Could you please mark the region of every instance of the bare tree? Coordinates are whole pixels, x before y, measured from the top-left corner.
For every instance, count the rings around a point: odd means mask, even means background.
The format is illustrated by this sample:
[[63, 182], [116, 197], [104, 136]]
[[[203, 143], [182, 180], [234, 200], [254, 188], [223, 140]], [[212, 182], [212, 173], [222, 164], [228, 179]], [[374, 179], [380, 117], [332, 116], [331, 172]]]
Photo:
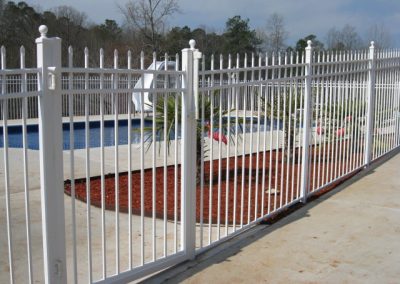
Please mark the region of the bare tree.
[[67, 51], [69, 46], [72, 46], [74, 49], [74, 61], [78, 64], [83, 62], [83, 52], [86, 45], [88, 45], [87, 39], [89, 39], [85, 36], [87, 25], [87, 16], [85, 13], [81, 12], [70, 6], [63, 6], [59, 6], [51, 10], [57, 19], [53, 19], [50, 17], [53, 21], [49, 26], [51, 34], [54, 34], [62, 38], [63, 59], [63, 64], [67, 64]]
[[55, 14], [57, 18], [63, 18], [76, 25], [83, 26], [85, 25], [85, 22], [87, 18], [86, 14], [75, 9], [74, 7], [70, 6], [62, 5], [64, 6], [59, 6], [53, 9], [53, 13]]
[[341, 39], [347, 49], [356, 49], [361, 47], [362, 45], [362, 41], [355, 28], [355, 27], [349, 25], [345, 25], [342, 30], [341, 33]]
[[326, 40], [327, 48], [332, 50], [333, 49], [337, 49], [339, 41], [340, 36], [340, 32], [334, 27], [330, 29], [329, 29], [327, 33]]
[[[285, 25], [283, 16], [274, 12], [268, 19], [267, 22], [264, 42], [267, 50], [271, 52], [278, 52], [286, 48], [285, 42], [288, 36], [288, 32], [285, 29]], [[260, 35], [263, 34], [259, 32]]]
[[357, 49], [362, 47], [362, 41], [356, 30], [353, 26], [347, 24], [340, 30], [335, 29], [337, 28], [332, 28], [328, 31], [327, 36], [327, 45], [328, 49], [341, 50], [346, 50]]
[[80, 36], [86, 23], [87, 16], [85, 13], [81, 12], [70, 6], [60, 6], [53, 9], [53, 13], [54, 13], [61, 24], [57, 28], [57, 33], [63, 40], [63, 45], [67, 46], [71, 45], [76, 46], [81, 41]]
[[387, 48], [391, 47], [393, 43], [393, 39], [392, 36], [385, 25], [381, 23], [382, 24], [378, 24], [376, 23], [370, 27], [367, 33], [367, 39], [366, 37], [367, 42], [371, 41], [375, 41], [375, 46], [381, 48]]
[[162, 33], [166, 23], [166, 19], [175, 13], [179, 12], [178, 0], [129, 0], [124, 7], [119, 6], [120, 11], [124, 15], [127, 25], [134, 30], [138, 30], [143, 39], [143, 44], [150, 46], [155, 50], [157, 50], [159, 46], [159, 35]]

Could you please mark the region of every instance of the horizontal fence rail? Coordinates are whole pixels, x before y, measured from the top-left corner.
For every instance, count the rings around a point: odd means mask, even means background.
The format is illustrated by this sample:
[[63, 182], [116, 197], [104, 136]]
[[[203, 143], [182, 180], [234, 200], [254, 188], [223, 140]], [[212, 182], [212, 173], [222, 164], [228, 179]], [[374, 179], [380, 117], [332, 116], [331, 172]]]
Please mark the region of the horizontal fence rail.
[[[155, 54], [149, 59], [142, 53], [138, 55], [127, 52], [126, 62], [121, 62], [118, 51], [114, 52], [112, 67], [105, 67], [104, 51], [84, 51], [84, 64], [74, 61], [74, 48], [68, 48], [68, 65], [62, 68], [60, 39], [46, 37], [47, 27], [40, 26], [41, 37], [37, 39], [37, 68], [26, 68], [24, 47], [20, 49], [21, 69], [6, 69], [6, 49], [1, 47], [0, 91], [0, 152], [2, 156], [0, 194], [0, 242], [6, 251], [0, 255], [1, 283], [37, 282], [56, 283], [79, 282], [104, 283], [133, 281], [189, 259], [300, 202], [306, 202], [307, 198], [330, 189], [400, 146], [400, 52], [396, 50], [377, 50], [372, 43], [368, 51], [314, 52], [310, 41], [304, 53], [280, 53], [253, 55], [203, 56], [195, 47], [194, 40], [180, 55]], [[140, 66], [133, 69], [132, 62], [135, 56], [139, 58]], [[89, 66], [89, 62], [99, 62], [99, 66]]]

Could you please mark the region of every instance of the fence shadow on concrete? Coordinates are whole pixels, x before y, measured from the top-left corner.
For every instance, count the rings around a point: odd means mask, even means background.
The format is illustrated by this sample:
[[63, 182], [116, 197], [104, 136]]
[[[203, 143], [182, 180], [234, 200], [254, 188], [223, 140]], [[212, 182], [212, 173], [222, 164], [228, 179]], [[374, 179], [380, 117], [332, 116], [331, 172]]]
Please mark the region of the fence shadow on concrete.
[[400, 149], [396, 149], [386, 156], [373, 163], [369, 168], [362, 171], [345, 181], [337, 187], [305, 204], [295, 204], [293, 210], [289, 210], [289, 214], [282, 214], [282, 217], [272, 224], [260, 224], [228, 241], [223, 243], [216, 248], [199, 255], [194, 260], [185, 262], [170, 268], [158, 274], [146, 279], [142, 280], [142, 283], [179, 283], [204, 270], [216, 264], [229, 261], [229, 258], [241, 252], [247, 247], [275, 231], [280, 229], [303, 218], [310, 216], [309, 211], [313, 208], [328, 200], [363, 178], [376, 172], [376, 169], [392, 158], [400, 153]]

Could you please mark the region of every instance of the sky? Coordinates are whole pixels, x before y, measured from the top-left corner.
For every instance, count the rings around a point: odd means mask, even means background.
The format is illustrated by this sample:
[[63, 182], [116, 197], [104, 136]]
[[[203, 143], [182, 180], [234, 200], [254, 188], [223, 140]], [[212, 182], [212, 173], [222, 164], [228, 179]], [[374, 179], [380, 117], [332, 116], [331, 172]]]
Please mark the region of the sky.
[[[194, 28], [201, 26], [219, 32], [223, 31], [226, 20], [230, 17], [237, 15], [250, 19], [251, 28], [265, 28], [268, 16], [275, 12], [284, 16], [286, 29], [288, 33], [288, 44], [293, 45], [298, 39], [314, 33], [321, 41], [325, 41], [327, 32], [331, 27], [342, 28], [346, 23], [354, 26], [361, 37], [366, 38], [369, 27], [375, 23], [385, 26], [387, 31], [391, 34], [395, 47], [400, 47], [400, 0], [195, 0], [177, 0], [182, 12], [171, 17], [167, 23], [171, 26], [187, 26]], [[90, 21], [101, 24], [106, 19], [113, 19], [122, 24], [123, 18], [117, 6], [122, 6], [129, 0], [25, 0], [28, 4], [36, 7], [40, 6], [44, 10], [63, 5], [69, 5], [87, 14]]]

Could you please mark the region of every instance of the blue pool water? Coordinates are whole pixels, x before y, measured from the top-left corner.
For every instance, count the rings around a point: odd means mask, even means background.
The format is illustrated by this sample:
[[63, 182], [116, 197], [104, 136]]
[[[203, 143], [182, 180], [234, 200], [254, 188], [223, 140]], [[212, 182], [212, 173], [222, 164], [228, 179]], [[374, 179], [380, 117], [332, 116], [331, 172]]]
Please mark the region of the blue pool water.
[[[23, 143], [22, 138], [22, 126], [18, 125], [16, 126], [8, 126], [8, 139], [9, 147], [14, 148], [22, 148]], [[74, 122], [74, 149], [85, 149], [85, 122]], [[89, 125], [89, 144], [91, 148], [100, 147], [100, 121], [91, 121]], [[38, 125], [27, 125], [27, 131], [28, 149], [39, 150], [39, 136]], [[114, 136], [114, 121], [104, 121], [104, 146], [113, 146], [115, 141]], [[124, 145], [128, 144], [128, 120], [118, 120], [118, 145]], [[133, 119], [131, 133], [132, 143], [140, 143], [140, 119]], [[69, 123], [63, 123], [63, 149], [66, 150], [70, 149], [70, 128]], [[3, 127], [0, 127], [0, 147], [3, 148]], [[145, 120], [145, 129], [152, 126], [151, 120]], [[144, 134], [145, 138], [151, 136], [151, 130], [145, 130]], [[253, 131], [257, 131], [257, 120], [255, 119], [253, 123]], [[246, 128], [246, 132], [250, 132], [249, 122], [247, 122]], [[274, 129], [277, 129], [278, 122], [274, 121]], [[172, 131], [170, 139], [174, 139], [174, 131]], [[264, 131], [264, 126], [260, 125], [260, 130]], [[269, 121], [267, 124], [267, 131], [270, 127]], [[281, 124], [279, 128], [283, 127]]]
[[[85, 122], [74, 122], [74, 149], [81, 149], [85, 148]], [[22, 126], [8, 126], [9, 147], [22, 148], [23, 143], [22, 138]], [[91, 121], [89, 124], [89, 144], [91, 148], [96, 147], [100, 147], [100, 121]], [[27, 132], [28, 148], [30, 149], [39, 150], [39, 134], [38, 125], [27, 125]], [[114, 136], [114, 121], [104, 121], [104, 146], [113, 146], [115, 141]], [[118, 140], [120, 145], [128, 144], [128, 120], [118, 120]], [[134, 119], [132, 122], [132, 143], [140, 143], [140, 120]], [[69, 123], [63, 123], [63, 149], [66, 150], [70, 149], [70, 127]], [[0, 147], [3, 147], [3, 128], [0, 128], [0, 135], [1, 139], [0, 143]], [[145, 128], [152, 125], [151, 121], [145, 120]], [[145, 135], [149, 135], [151, 133], [145, 130]]]

